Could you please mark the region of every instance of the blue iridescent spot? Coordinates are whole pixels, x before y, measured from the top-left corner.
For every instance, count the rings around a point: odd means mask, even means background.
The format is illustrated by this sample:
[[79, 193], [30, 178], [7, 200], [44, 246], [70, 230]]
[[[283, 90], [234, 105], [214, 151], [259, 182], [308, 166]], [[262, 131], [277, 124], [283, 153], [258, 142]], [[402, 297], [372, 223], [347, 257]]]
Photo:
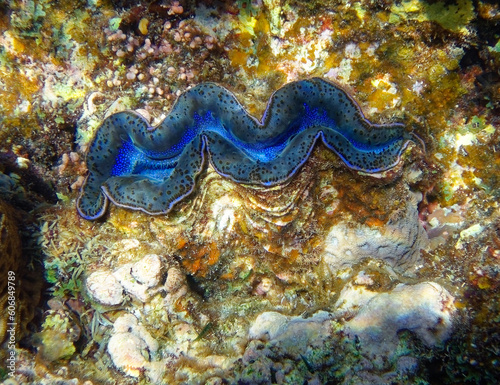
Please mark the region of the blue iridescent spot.
[[272, 95], [261, 122], [249, 115], [229, 91], [213, 83], [200, 84], [181, 95], [166, 118], [157, 127], [151, 127], [143, 117], [131, 111], [120, 112], [105, 119], [91, 144], [87, 158], [89, 173], [77, 203], [77, 209], [82, 217], [92, 220], [102, 217], [110, 200], [120, 206], [153, 214], [167, 213], [181, 200], [194, 190], [197, 176], [201, 171], [206, 157], [219, 174], [239, 183], [266, 186], [278, 185], [292, 178], [309, 157], [316, 143], [321, 140], [327, 148], [338, 154], [348, 167], [368, 173], [375, 173], [393, 168], [400, 160], [400, 156], [414, 136], [401, 124], [375, 125], [366, 120], [358, 105], [343, 89], [322, 79], [315, 78], [287, 84]]

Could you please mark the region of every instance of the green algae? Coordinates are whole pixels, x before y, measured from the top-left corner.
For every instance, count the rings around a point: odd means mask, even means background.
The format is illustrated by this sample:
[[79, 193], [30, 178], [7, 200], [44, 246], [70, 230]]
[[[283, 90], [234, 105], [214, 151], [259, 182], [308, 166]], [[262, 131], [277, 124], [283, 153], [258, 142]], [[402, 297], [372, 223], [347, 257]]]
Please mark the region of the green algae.
[[39, 345], [41, 359], [47, 362], [51, 362], [63, 359], [69, 359], [76, 351], [74, 344], [75, 339], [79, 338], [79, 332], [75, 335], [75, 328], [69, 317], [57, 312], [52, 312], [48, 315], [47, 315], [42, 326], [42, 331], [35, 336], [36, 344]]
[[471, 0], [457, 0], [451, 3], [443, 1], [431, 2], [423, 0], [407, 0], [400, 3], [394, 3], [391, 8], [391, 15], [389, 21], [392, 23], [399, 23], [405, 20], [415, 20], [420, 22], [431, 21], [436, 22], [444, 28], [456, 32], [464, 30], [469, 23], [475, 18], [474, 6]]
[[122, 18], [118, 17], [114, 17], [109, 20], [109, 26], [110, 30], [114, 32], [117, 31], [122, 21]]
[[13, 7], [11, 17], [12, 26], [19, 29], [23, 36], [32, 37], [37, 37], [42, 27], [42, 22], [46, 15], [46, 11], [43, 9], [48, 6], [50, 2], [46, 0], [39, 1], [30, 0], [18, 3], [13, 3]]

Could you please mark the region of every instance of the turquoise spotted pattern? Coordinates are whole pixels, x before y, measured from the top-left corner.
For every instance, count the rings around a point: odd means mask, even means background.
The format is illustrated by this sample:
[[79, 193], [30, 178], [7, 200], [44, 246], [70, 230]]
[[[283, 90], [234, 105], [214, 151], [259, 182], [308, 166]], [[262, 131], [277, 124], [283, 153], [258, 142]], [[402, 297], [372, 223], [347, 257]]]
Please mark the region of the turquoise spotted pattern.
[[356, 102], [343, 90], [334, 84], [317, 78], [287, 84], [272, 95], [261, 122], [249, 115], [231, 92], [213, 83], [200, 84], [181, 95], [166, 118], [156, 127], [151, 127], [144, 118], [131, 111], [120, 112], [105, 119], [92, 142], [87, 157], [89, 173], [77, 203], [77, 209], [82, 217], [91, 220], [101, 217], [105, 213], [109, 199], [118, 206], [144, 211], [149, 214], [167, 213], [178, 202], [194, 190], [197, 176], [201, 171], [207, 158], [217, 173], [239, 183], [251, 185], [274, 186], [289, 180], [309, 157], [315, 144], [320, 141], [339, 156], [352, 169], [372, 173], [388, 170], [399, 162], [401, 154], [413, 137], [401, 124], [375, 125], [366, 120]]

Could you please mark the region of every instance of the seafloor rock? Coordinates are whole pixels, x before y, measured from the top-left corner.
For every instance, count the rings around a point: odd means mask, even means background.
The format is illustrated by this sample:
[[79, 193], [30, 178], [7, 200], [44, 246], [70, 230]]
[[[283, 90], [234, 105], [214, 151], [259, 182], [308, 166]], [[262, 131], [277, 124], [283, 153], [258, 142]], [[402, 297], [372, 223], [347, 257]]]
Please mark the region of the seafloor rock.
[[102, 270], [96, 271], [90, 274], [86, 281], [87, 290], [91, 297], [101, 304], [111, 306], [120, 304], [124, 299], [124, 292], [133, 296], [143, 302], [146, 302], [154, 292], [150, 290], [159, 284], [162, 270], [162, 263], [160, 257], [155, 254], [149, 254], [135, 263], [128, 263], [121, 266], [113, 272], [106, 270]]
[[264, 312], [257, 317], [251, 326], [248, 334], [250, 341], [246, 346], [242, 359], [234, 366], [238, 368], [235, 372], [236, 382], [263, 384], [274, 383], [281, 384], [304, 383], [306, 379], [311, 383], [321, 383], [318, 376], [312, 373], [321, 369], [328, 373], [329, 367], [335, 367], [335, 360], [340, 359], [342, 355], [336, 355], [334, 346], [339, 343], [338, 325], [326, 311], [320, 311], [309, 318], [304, 318], [300, 316], [286, 316], [276, 312]]
[[86, 281], [87, 290], [93, 299], [102, 304], [111, 306], [120, 304], [123, 300], [123, 288], [118, 279], [110, 272], [105, 270], [97, 271], [90, 274]]
[[110, 355], [115, 366], [122, 370], [127, 374], [134, 377], [138, 377], [149, 365], [150, 361], [150, 355], [156, 354], [158, 347], [158, 343], [144, 327], [138, 323], [137, 318], [131, 314], [127, 313], [119, 317], [114, 324], [114, 333], [109, 340], [107, 348]]
[[144, 285], [149, 288], [156, 286], [159, 283], [161, 274], [162, 266], [161, 260], [159, 256], [155, 254], [149, 254], [139, 261], [135, 263], [132, 267], [131, 272], [132, 275], [139, 283]]
[[362, 350], [375, 358], [390, 357], [396, 349], [399, 340], [398, 333], [403, 330], [408, 330], [413, 333], [427, 346], [434, 346], [440, 344], [450, 336], [452, 329], [453, 316], [456, 310], [453, 303], [454, 298], [446, 289], [434, 282], [424, 282], [414, 285], [399, 284], [391, 291], [384, 293], [376, 293], [360, 287], [347, 286], [342, 292], [337, 302], [338, 310], [334, 313], [338, 316], [344, 316], [349, 315], [349, 320], [345, 323], [348, 333], [360, 339]]
[[[260, 314], [251, 325], [248, 334], [251, 341], [247, 346], [243, 358], [243, 363], [252, 367], [252, 371], [243, 371], [241, 379], [245, 381], [266, 382], [267, 375], [274, 371], [277, 376], [284, 376], [283, 367], [274, 363], [278, 361], [284, 362], [284, 356], [297, 362], [302, 360], [311, 373], [320, 365], [327, 374], [329, 365], [334, 368], [331, 355], [339, 354], [337, 346], [344, 346], [342, 354], [346, 354], [351, 343], [362, 357], [359, 361], [358, 371], [346, 372], [345, 383], [386, 383], [397, 377], [415, 373], [419, 365], [419, 361], [408, 348], [412, 344], [408, 339], [406, 349], [398, 349], [405, 337], [400, 334], [406, 330], [412, 333], [427, 346], [431, 347], [440, 344], [450, 336], [455, 308], [453, 304], [453, 298], [446, 289], [433, 282], [425, 282], [414, 285], [399, 284], [393, 290], [383, 293], [372, 292], [360, 287], [346, 286], [336, 304], [337, 310], [332, 312], [320, 311], [308, 318], [297, 316], [286, 316], [277, 312], [265, 312]], [[249, 373], [261, 370], [257, 378]]]
[[70, 313], [62, 309], [58, 310], [51, 310], [46, 316], [42, 326], [43, 330], [35, 335], [35, 345], [39, 347], [38, 354], [39, 358], [45, 362], [52, 362], [60, 359], [69, 358], [75, 353], [76, 349], [74, 343], [80, 338], [81, 330], [79, 326], [75, 324]]
[[323, 311], [319, 311], [309, 318], [305, 318], [298, 316], [288, 317], [277, 312], [264, 312], [258, 316], [249, 330], [249, 337], [252, 339], [266, 339], [276, 341], [276, 343], [288, 343], [290, 347], [300, 348], [301, 345], [309, 343], [311, 339], [320, 334], [327, 332], [329, 328], [324, 326], [325, 321], [332, 319], [331, 315], [327, 312]]
[[332, 226], [325, 239], [325, 246], [323, 259], [332, 271], [352, 266], [367, 258], [382, 260], [395, 269], [406, 274], [412, 274], [419, 266], [420, 250], [425, 248], [428, 242], [426, 233], [419, 221], [417, 207], [418, 201], [422, 198], [406, 190], [406, 199], [401, 199], [402, 206], [393, 211], [387, 223], [383, 226], [371, 226], [350, 221], [342, 221]]

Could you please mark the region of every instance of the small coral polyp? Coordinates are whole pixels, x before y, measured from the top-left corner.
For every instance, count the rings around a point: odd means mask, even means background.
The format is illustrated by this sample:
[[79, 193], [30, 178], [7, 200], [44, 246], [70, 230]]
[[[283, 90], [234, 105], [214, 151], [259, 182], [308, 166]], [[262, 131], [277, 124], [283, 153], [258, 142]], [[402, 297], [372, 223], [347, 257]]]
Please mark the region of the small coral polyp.
[[200, 84], [181, 95], [167, 117], [154, 128], [139, 114], [127, 111], [112, 115], [104, 121], [92, 143], [87, 158], [89, 174], [77, 204], [78, 211], [83, 218], [91, 220], [99, 218], [105, 213], [109, 200], [119, 206], [152, 214], [161, 214], [170, 212], [175, 204], [194, 191], [197, 177], [201, 172], [206, 158], [217, 173], [240, 184], [269, 187], [285, 183], [292, 178], [309, 158], [316, 143], [321, 142], [330, 150], [338, 155], [349, 168], [369, 173], [376, 173], [390, 169], [399, 163], [401, 154], [414, 138], [402, 124], [375, 125], [366, 120], [357, 103], [341, 88], [320, 78], [288, 83], [272, 95], [261, 122], [249, 115], [229, 91], [213, 83]]

